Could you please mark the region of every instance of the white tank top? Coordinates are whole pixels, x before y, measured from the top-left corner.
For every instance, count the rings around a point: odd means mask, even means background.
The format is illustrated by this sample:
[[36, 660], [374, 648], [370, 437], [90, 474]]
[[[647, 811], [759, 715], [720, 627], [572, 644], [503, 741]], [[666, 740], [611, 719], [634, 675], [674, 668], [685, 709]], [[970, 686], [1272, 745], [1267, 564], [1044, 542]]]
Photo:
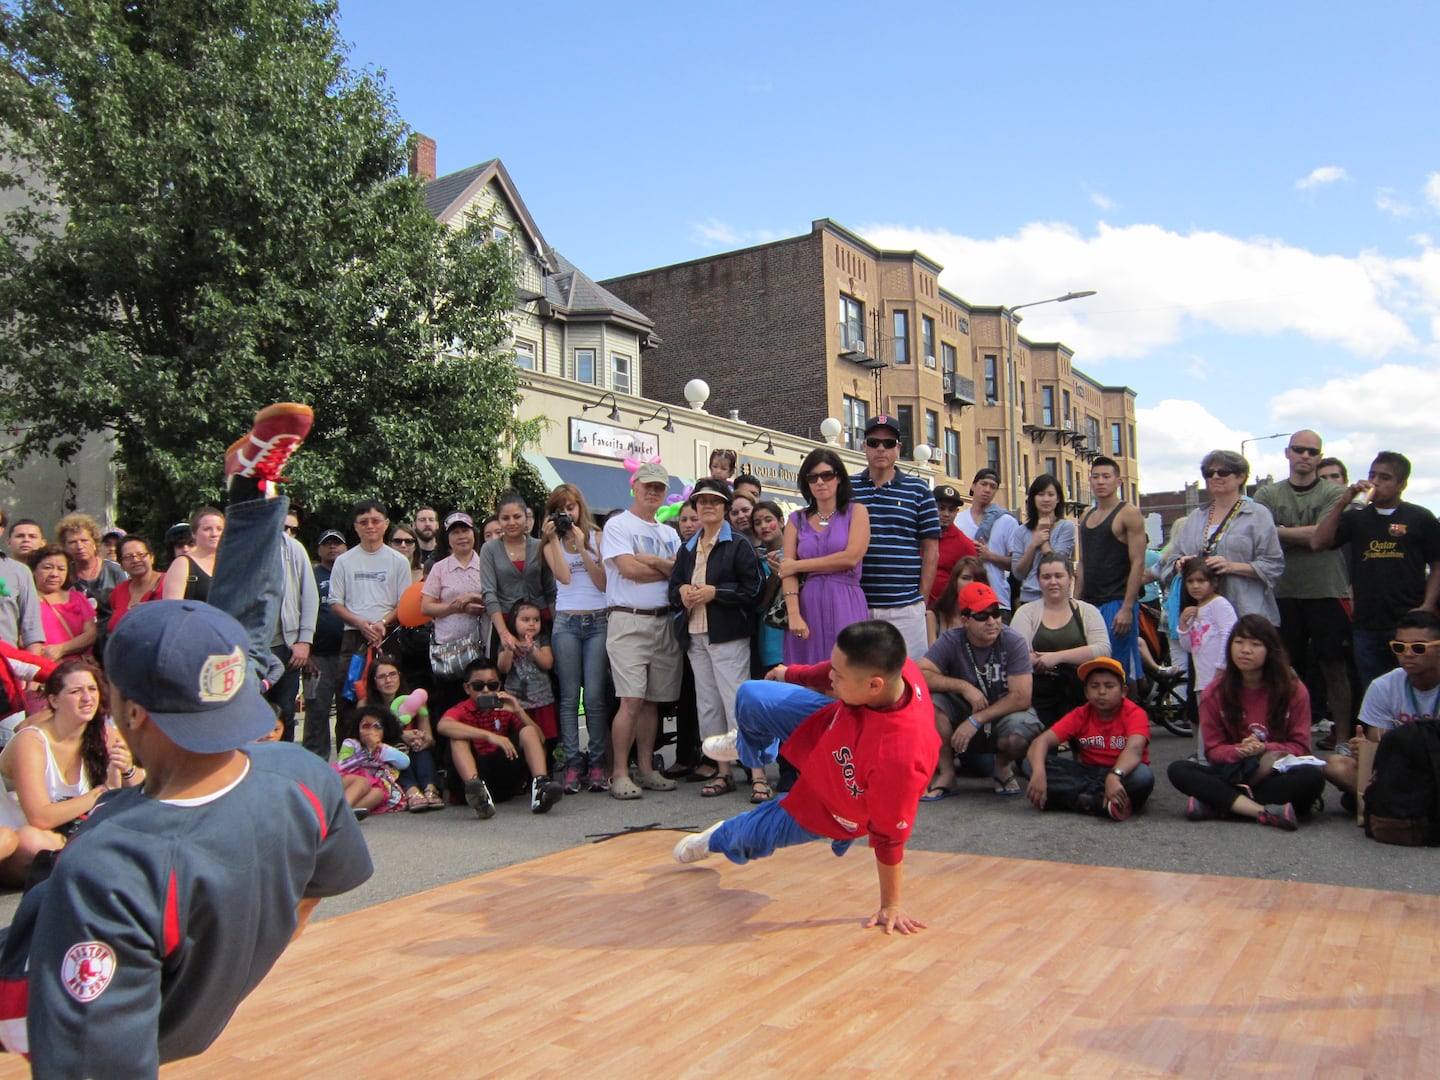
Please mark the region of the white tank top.
[[[43, 731], [35, 727], [26, 727], [16, 733], [15, 739], [31, 733], [42, 740], [46, 755], [46, 768], [45, 777], [47, 794], [53, 802], [80, 796], [92, 789], [82, 763], [79, 782], [72, 785], [66, 780], [55, 758], [50, 741]], [[15, 828], [28, 823], [19, 805], [17, 795], [6, 787], [3, 800], [0, 804], [0, 820], [0, 824]], [[0, 781], [0, 787], [6, 786]]]

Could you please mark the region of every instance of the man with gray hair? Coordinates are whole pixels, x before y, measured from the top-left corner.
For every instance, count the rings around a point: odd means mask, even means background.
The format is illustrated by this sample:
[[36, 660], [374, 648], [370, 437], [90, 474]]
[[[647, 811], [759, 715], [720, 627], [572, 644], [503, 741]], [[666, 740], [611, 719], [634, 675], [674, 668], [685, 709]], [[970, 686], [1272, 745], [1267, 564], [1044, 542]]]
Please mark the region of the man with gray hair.
[[[613, 720], [610, 795], [621, 800], [639, 799], [644, 790], [669, 791], [677, 786], [652, 767], [658, 732], [658, 704], [679, 698], [682, 675], [682, 656], [671, 622], [669, 579], [680, 544], [678, 532], [655, 519], [668, 491], [669, 473], [659, 462], [641, 463], [632, 480], [632, 507], [607, 521], [602, 534], [601, 555], [606, 571], [607, 629], [606, 645], [619, 706]], [[637, 778], [631, 779], [628, 764], [631, 747], [637, 749]]]

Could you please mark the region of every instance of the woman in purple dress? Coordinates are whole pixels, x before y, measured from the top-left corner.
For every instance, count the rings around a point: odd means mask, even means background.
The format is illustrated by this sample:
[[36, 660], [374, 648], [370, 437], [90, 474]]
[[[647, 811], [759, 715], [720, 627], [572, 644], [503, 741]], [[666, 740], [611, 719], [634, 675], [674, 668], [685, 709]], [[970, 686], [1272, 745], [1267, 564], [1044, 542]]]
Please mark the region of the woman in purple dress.
[[868, 609], [860, 584], [862, 558], [871, 538], [867, 507], [852, 499], [851, 482], [838, 455], [826, 447], [809, 453], [799, 472], [799, 487], [808, 509], [791, 514], [784, 531], [784, 558], [779, 568], [790, 624], [782, 645], [784, 664], [811, 664], [829, 660], [837, 636], [845, 627], [868, 617]]

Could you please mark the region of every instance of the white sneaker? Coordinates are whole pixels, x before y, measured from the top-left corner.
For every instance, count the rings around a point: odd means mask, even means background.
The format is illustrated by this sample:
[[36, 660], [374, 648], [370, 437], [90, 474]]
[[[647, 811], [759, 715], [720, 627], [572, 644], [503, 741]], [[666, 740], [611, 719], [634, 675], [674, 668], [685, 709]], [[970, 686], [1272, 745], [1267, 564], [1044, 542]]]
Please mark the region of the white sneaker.
[[738, 731], [732, 729], [724, 734], [705, 738], [702, 743], [702, 749], [705, 756], [716, 762], [731, 762], [740, 760], [737, 748]]
[[711, 835], [719, 828], [723, 821], [718, 821], [699, 833], [688, 834], [678, 841], [673, 850], [674, 859], [679, 863], [686, 864], [701, 861], [713, 854], [708, 846]]

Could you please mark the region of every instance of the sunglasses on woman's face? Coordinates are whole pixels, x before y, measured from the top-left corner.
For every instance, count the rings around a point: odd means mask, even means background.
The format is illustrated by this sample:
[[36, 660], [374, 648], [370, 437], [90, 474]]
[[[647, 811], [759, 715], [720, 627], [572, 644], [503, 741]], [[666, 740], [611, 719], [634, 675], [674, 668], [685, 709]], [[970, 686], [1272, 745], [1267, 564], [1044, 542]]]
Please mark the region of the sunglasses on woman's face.
[[1226, 478], [1236, 475], [1235, 470], [1223, 468], [1204, 469], [1202, 474], [1206, 479], [1218, 477]]
[[1395, 656], [1413, 655], [1418, 656], [1424, 656], [1431, 646], [1440, 646], [1440, 640], [1433, 640], [1426, 642], [1405, 642], [1393, 640], [1388, 643]]
[[392, 538], [391, 544], [399, 546], [412, 546], [417, 543], [416, 539], [403, 537]]
[[837, 479], [837, 472], [832, 469], [818, 470], [808, 473], [806, 478], [811, 483], [828, 483]]
[[497, 680], [473, 680], [465, 684], [467, 688], [476, 692], [491, 692], [498, 691], [502, 685], [501, 681]]

